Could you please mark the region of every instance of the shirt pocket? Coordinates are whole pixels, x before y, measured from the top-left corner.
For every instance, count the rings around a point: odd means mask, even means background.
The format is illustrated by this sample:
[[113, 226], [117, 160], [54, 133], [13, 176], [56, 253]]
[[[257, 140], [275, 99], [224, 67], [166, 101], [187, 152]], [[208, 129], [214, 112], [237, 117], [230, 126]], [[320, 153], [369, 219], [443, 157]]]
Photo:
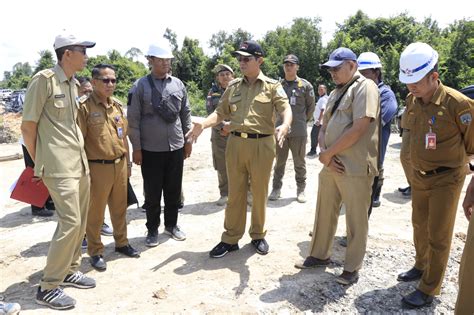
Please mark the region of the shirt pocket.
[[237, 94], [239, 95], [233, 95], [229, 98], [230, 116], [236, 117], [237, 116], [243, 117], [244, 115], [243, 110], [242, 98], [241, 94]]
[[63, 121], [66, 119], [66, 115], [67, 105], [64, 97], [59, 99], [54, 99], [54, 100], [51, 107], [51, 111], [54, 118], [58, 121]]
[[180, 91], [178, 92], [172, 93], [169, 97], [169, 101], [173, 108], [174, 112], [180, 112], [182, 104], [182, 101], [184, 97], [183, 93]]
[[151, 90], [145, 90], [143, 94], [143, 98], [142, 115], [153, 115], [154, 111], [153, 109], [152, 98], [152, 94]]
[[102, 115], [98, 116], [94, 116], [93, 113], [89, 116], [88, 122], [87, 120], [88, 132], [88, 137], [89, 135], [92, 137], [97, 138], [105, 136], [107, 129], [106, 119]]
[[334, 116], [334, 121], [335, 121], [342, 124], [349, 124], [353, 122], [353, 119], [352, 104], [351, 100], [347, 98], [343, 98], [340, 103], [333, 116]]
[[267, 117], [271, 117], [273, 113], [273, 108], [271, 100], [271, 95], [268, 93], [259, 93], [254, 99], [254, 100], [252, 108], [255, 114], [259, 116]]

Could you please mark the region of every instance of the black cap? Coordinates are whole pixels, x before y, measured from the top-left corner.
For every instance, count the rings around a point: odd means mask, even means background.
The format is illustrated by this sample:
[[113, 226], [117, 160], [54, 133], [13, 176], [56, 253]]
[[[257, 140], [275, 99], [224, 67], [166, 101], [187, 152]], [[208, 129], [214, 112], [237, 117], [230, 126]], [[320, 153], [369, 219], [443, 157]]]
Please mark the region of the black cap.
[[288, 63], [299, 64], [299, 60], [297, 56], [293, 54], [288, 54], [290, 55], [287, 55], [284, 59], [283, 63]]
[[244, 41], [240, 46], [238, 50], [235, 51], [231, 54], [234, 56], [238, 55], [249, 56], [254, 55], [252, 56], [260, 57], [264, 57], [264, 52], [260, 45], [255, 41], [251, 40], [247, 40], [249, 41]]

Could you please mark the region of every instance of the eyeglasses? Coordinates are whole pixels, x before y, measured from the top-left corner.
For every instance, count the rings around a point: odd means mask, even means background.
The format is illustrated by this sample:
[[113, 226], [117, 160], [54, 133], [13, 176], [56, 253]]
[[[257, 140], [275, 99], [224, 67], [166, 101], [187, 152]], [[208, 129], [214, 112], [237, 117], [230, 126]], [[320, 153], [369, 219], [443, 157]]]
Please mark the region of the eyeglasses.
[[95, 80], [99, 80], [101, 81], [105, 84], [110, 84], [108, 83], [116, 84], [117, 79], [116, 81], [116, 79], [104, 78], [98, 78]]
[[241, 56], [240, 55], [236, 57], [239, 62], [242, 62], [247, 63], [255, 57]]
[[74, 51], [81, 52], [84, 56], [86, 53], [86, 49], [87, 49], [86, 47], [76, 46], [77, 47], [73, 47], [69, 50]]
[[328, 68], [328, 72], [333, 73], [340, 71], [344, 65], [345, 62], [342, 63], [338, 66], [330, 68]]

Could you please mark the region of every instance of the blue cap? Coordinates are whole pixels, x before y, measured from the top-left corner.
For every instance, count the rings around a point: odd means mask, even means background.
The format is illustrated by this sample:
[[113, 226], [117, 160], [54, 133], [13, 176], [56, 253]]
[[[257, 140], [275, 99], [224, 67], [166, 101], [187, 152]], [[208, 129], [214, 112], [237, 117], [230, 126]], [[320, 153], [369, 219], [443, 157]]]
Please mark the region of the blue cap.
[[325, 63], [321, 65], [321, 68], [329, 68], [336, 67], [343, 63], [346, 60], [351, 60], [356, 61], [357, 57], [353, 51], [347, 48], [343, 47], [339, 47], [332, 52], [329, 57], [329, 60]]

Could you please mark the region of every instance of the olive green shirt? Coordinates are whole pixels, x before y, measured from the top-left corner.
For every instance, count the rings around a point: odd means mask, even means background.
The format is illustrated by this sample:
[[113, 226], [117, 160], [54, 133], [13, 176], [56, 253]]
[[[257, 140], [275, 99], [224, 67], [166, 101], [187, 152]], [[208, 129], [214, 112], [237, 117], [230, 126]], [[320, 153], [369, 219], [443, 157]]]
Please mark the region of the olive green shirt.
[[[326, 123], [325, 143], [328, 148], [333, 144], [341, 137], [344, 132], [352, 127], [355, 120], [367, 117], [371, 118], [371, 122], [367, 130], [356, 143], [349, 148], [337, 154], [337, 156], [344, 166], [346, 175], [355, 176], [364, 176], [371, 175], [376, 176], [378, 173], [378, 153], [380, 114], [380, 110], [379, 91], [377, 85], [371, 80], [365, 78], [357, 71], [349, 82], [344, 86], [336, 89], [331, 92], [323, 118]], [[350, 85], [332, 116], [331, 113], [336, 101], [346, 89]]]
[[261, 72], [260, 72], [255, 82], [250, 85], [245, 77], [234, 80], [230, 82], [228, 87], [220, 99], [219, 104], [215, 112], [224, 119], [230, 120], [230, 130], [239, 132], [265, 134], [274, 134], [275, 128], [275, 111], [280, 114], [290, 106], [286, 94], [281, 85], [278, 81], [267, 77]]
[[86, 154], [84, 148], [83, 134], [77, 124], [77, 112], [79, 105], [77, 98], [79, 82], [74, 78], [68, 80], [62, 68], [57, 64], [54, 68], [40, 71], [33, 77], [28, 86], [23, 107], [23, 121], [31, 121], [37, 123], [36, 155], [35, 160], [35, 175], [41, 177], [80, 177], [89, 172]]
[[121, 102], [113, 98], [108, 99], [107, 104], [103, 104], [95, 92], [93, 92], [90, 97], [81, 102], [78, 118], [78, 123], [84, 136], [86, 153], [89, 160], [113, 160], [123, 156], [127, 153], [124, 142], [126, 138], [128, 130], [128, 123], [123, 111]]
[[[420, 99], [415, 97], [411, 94], [408, 95], [406, 101], [406, 110], [404, 114], [403, 124], [403, 128], [409, 130], [410, 134], [409, 141], [409, 152], [412, 166], [415, 170], [422, 171], [430, 171], [439, 167], [445, 167], [456, 168], [468, 164], [468, 155], [474, 155], [474, 130], [472, 120], [474, 116], [474, 101], [461, 93], [451, 88], [445, 86], [439, 81], [439, 86], [428, 104], [423, 104]], [[436, 134], [436, 149], [426, 149], [425, 142], [426, 134], [430, 132], [430, 121], [431, 123], [431, 131]]]
[[[288, 137], [307, 137], [307, 122], [311, 119], [315, 109], [315, 95], [313, 87], [307, 80], [298, 77], [293, 81], [282, 80], [281, 82], [282, 86], [286, 93], [292, 110], [292, 116], [291, 133], [288, 134]], [[282, 121], [281, 117], [277, 117], [276, 126], [281, 125]]]

